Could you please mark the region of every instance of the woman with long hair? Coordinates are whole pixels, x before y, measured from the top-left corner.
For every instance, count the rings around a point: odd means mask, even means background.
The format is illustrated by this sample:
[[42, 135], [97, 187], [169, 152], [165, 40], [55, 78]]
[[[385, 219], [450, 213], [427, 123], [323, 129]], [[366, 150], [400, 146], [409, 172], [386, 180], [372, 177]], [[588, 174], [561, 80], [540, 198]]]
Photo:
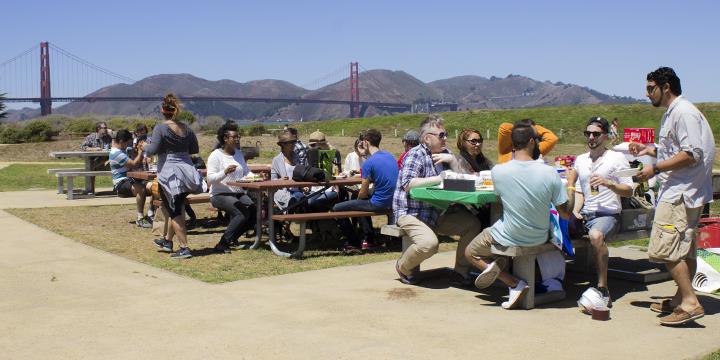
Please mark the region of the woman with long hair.
[[176, 235], [180, 244], [179, 250], [171, 254], [171, 258], [188, 258], [192, 257], [187, 241], [187, 230], [185, 222], [185, 205], [188, 194], [202, 192], [202, 180], [198, 172], [193, 165], [191, 154], [199, 154], [199, 147], [197, 137], [189, 126], [176, 119], [181, 110], [180, 103], [174, 94], [170, 93], [165, 96], [161, 105], [161, 113], [166, 120], [154, 128], [151, 143], [144, 148], [148, 156], [158, 155], [157, 178], [164, 209], [167, 213], [170, 224], [168, 231], [168, 239], [159, 239], [155, 241], [156, 245], [166, 252], [173, 252], [173, 243], [171, 239]]
[[458, 162], [459, 172], [464, 173], [476, 173], [485, 170], [490, 170], [494, 164], [482, 153], [483, 137], [479, 131], [474, 129], [466, 128], [461, 131], [457, 138], [457, 147], [459, 151]]

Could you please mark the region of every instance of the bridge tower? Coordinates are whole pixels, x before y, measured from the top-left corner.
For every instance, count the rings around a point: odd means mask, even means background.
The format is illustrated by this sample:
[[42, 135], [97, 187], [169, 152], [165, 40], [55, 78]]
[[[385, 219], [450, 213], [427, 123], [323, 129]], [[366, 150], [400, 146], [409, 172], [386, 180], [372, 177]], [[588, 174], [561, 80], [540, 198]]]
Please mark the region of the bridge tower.
[[360, 117], [360, 107], [359, 100], [360, 102], [359, 91], [359, 79], [358, 62], [350, 62], [350, 99], [351, 103], [350, 108], [350, 114], [351, 118], [356, 118]]
[[50, 80], [49, 46], [49, 42], [40, 42], [40, 96], [41, 116], [50, 115], [52, 110]]

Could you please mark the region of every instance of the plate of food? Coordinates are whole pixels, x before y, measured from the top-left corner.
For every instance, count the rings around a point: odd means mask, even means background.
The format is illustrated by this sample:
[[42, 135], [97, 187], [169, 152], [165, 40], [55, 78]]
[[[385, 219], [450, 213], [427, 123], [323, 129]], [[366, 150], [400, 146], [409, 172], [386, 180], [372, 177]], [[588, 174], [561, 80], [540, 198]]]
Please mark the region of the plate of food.
[[479, 185], [481, 186], [476, 186], [476, 191], [486, 191], [493, 192], [494, 190], [494, 186], [492, 185]]
[[616, 177], [630, 177], [635, 176], [639, 173], [639, 169], [635, 168], [628, 168], [630, 169], [625, 169], [614, 172], [612, 175]]

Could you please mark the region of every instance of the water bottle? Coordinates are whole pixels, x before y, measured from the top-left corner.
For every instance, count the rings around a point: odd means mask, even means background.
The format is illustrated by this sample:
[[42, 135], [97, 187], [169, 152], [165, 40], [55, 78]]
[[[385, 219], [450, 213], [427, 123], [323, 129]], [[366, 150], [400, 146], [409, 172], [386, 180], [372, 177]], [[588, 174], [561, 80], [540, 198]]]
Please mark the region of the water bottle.
[[[649, 190], [649, 185], [647, 181], [648, 180], [646, 180], [639, 183], [638, 189], [641, 194], [644, 194], [648, 192]], [[642, 171], [644, 165], [641, 161], [638, 166], [638, 170], [641, 171]], [[635, 178], [634, 176], [633, 180], [637, 180], [636, 176]]]

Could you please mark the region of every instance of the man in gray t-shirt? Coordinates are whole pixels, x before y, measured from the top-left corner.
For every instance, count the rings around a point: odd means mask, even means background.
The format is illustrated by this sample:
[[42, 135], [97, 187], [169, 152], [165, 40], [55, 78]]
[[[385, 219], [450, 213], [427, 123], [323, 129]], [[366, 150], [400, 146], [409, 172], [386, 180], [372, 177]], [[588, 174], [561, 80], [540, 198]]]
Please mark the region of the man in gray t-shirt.
[[679, 78], [671, 68], [661, 67], [647, 75], [647, 95], [653, 106], [667, 108], [661, 120], [657, 148], [635, 143], [629, 145], [630, 152], [637, 156], [648, 155], [657, 157], [658, 161], [655, 165], [644, 167], [639, 176], [641, 181], [657, 176], [660, 185], [648, 252], [648, 256], [651, 261], [665, 264], [678, 286], [675, 297], [651, 305], [650, 310], [667, 315], [660, 318], [661, 325], [680, 325], [704, 316], [704, 311], [693, 290], [691, 282], [697, 268], [695, 237], [703, 205], [712, 201], [712, 165], [715, 155], [715, 141], [709, 125], [702, 113], [689, 101], [681, 97], [682, 91]]

